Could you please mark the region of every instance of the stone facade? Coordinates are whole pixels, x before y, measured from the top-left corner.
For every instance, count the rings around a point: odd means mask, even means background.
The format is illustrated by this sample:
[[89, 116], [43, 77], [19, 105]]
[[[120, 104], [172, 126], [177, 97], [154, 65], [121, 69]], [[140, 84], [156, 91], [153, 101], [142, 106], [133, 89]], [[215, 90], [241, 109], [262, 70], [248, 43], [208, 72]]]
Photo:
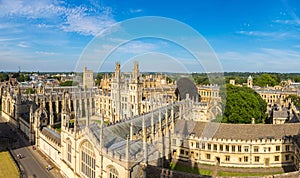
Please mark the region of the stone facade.
[[[299, 138], [300, 124], [284, 124], [280, 125], [264, 124], [231, 124], [207, 123], [184, 120], [179, 120], [175, 126], [175, 131], [172, 143], [172, 152], [175, 159], [190, 161], [195, 163], [215, 165], [227, 167], [261, 168], [276, 167], [281, 167], [288, 166], [298, 170], [299, 166]], [[217, 128], [214, 133], [209, 136], [204, 135], [205, 129], [213, 129]]]
[[[125, 74], [121, 72], [121, 65], [117, 63], [114, 73], [110, 79], [106, 78], [105, 87], [96, 88], [60, 87], [39, 87], [34, 94], [25, 94], [26, 88], [5, 85], [1, 87], [2, 99], [2, 116], [12, 123], [24, 133], [32, 143], [53, 161], [61, 170], [62, 175], [66, 177], [131, 177], [143, 177], [147, 173], [146, 169], [147, 165], [165, 167], [171, 159], [181, 160], [199, 164], [219, 165], [223, 167], [242, 168], [280, 167], [287, 166], [297, 171], [299, 167], [300, 124], [280, 124], [274, 125], [250, 124], [246, 125], [240, 124], [222, 124], [209, 122], [221, 113], [220, 104], [220, 99], [217, 86], [208, 86], [198, 87], [201, 96], [204, 101], [200, 102], [194, 100], [188, 96], [183, 100], [177, 100], [174, 92], [176, 88], [175, 83], [166, 83], [166, 78], [162, 75], [142, 77], [136, 62], [131, 73]], [[54, 129], [57, 125], [61, 127], [61, 133]], [[161, 86], [166, 88], [161, 90]]]

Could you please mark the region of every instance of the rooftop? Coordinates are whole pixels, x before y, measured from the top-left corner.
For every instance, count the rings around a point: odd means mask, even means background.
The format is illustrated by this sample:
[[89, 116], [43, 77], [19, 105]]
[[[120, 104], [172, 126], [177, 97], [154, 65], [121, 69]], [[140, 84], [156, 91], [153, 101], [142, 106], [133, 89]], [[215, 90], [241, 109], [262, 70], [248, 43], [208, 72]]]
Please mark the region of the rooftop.
[[250, 140], [266, 138], [282, 139], [285, 136], [292, 136], [300, 134], [300, 123], [288, 124], [280, 124], [276, 125], [270, 124], [235, 124], [213, 123], [206, 123], [193, 121], [180, 120], [176, 123], [175, 130], [176, 134], [193, 134], [197, 137], [205, 137], [215, 139], [225, 139], [246, 140]]

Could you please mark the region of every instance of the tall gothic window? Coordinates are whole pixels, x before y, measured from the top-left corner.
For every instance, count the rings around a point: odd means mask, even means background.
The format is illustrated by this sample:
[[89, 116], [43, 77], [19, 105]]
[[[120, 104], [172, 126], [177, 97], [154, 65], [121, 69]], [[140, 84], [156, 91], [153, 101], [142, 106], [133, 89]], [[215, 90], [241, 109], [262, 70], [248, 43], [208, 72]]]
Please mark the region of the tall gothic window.
[[108, 169], [108, 178], [118, 178], [119, 176], [118, 175], [118, 171], [112, 166], [111, 165]]
[[67, 158], [68, 162], [70, 162], [71, 164], [72, 160], [71, 157], [72, 159], [72, 147], [71, 142], [72, 141], [68, 140], [67, 145]]
[[96, 167], [95, 158], [95, 154], [92, 145], [88, 142], [84, 142], [81, 147], [80, 151], [81, 157], [80, 161], [81, 169], [81, 173], [82, 173], [89, 178], [95, 178], [95, 165]]

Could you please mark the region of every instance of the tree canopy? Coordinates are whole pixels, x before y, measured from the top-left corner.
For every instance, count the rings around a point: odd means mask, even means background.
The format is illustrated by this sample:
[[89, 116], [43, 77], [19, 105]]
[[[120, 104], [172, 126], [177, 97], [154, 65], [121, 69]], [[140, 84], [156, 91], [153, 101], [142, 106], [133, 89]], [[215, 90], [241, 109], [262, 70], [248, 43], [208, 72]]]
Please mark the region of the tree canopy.
[[[253, 84], [256, 85], [263, 87], [264, 86], [271, 86], [278, 85], [282, 82], [280, 81], [285, 81], [290, 80], [296, 82], [300, 82], [300, 74], [298, 73], [279, 73], [267, 72], [269, 73], [261, 72], [224, 72], [224, 76], [227, 84], [228, 82], [229, 84], [229, 80], [234, 79], [236, 84], [240, 84], [241, 85], [247, 82], [247, 78], [251, 75], [253, 79]], [[199, 84], [208, 84], [212, 83], [212, 84], [216, 81], [209, 81], [207, 74], [203, 73], [193, 73], [192, 76], [194, 78], [194, 82], [198, 85]]]
[[34, 94], [35, 90], [34, 89], [30, 87], [31, 88], [27, 88], [25, 92], [27, 94]]
[[30, 80], [29, 76], [22, 73], [20, 73], [17, 78], [18, 83], [19, 82], [23, 82], [28, 81]]
[[291, 100], [294, 104], [295, 107], [296, 105], [297, 109], [300, 109], [300, 97], [296, 95], [291, 95], [287, 97], [288, 98], [286, 99], [291, 98]]
[[6, 73], [1, 72], [0, 75], [0, 82], [7, 81], [9, 78], [8, 74]]
[[261, 86], [259, 87], [269, 86], [273, 86], [278, 85], [280, 81], [277, 81], [277, 77], [275, 75], [267, 74], [263, 74], [260, 76], [256, 76], [258, 77], [254, 78], [254, 82], [253, 80], [254, 85]]
[[223, 116], [222, 122], [227, 123], [242, 123], [247, 124], [251, 123], [252, 118], [255, 118], [255, 123], [262, 123], [266, 117], [265, 111], [266, 113], [267, 103], [260, 97], [261, 96], [252, 89], [247, 87], [242, 87], [234, 86], [229, 84], [227, 85], [226, 86], [226, 97], [224, 93], [219, 93], [222, 97], [223, 103], [226, 103], [224, 115]]
[[79, 84], [75, 81], [74, 82], [70, 80], [70, 81], [61, 82], [60, 85], [61, 86], [75, 86]]
[[96, 85], [100, 85], [101, 81], [105, 74], [101, 73], [98, 73], [96, 77], [95, 82]]

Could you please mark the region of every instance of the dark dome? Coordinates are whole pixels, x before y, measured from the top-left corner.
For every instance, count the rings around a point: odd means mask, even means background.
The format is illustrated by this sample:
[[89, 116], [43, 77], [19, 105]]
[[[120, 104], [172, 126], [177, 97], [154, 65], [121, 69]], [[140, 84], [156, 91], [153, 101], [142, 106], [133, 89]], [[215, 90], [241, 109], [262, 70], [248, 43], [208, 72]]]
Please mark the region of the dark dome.
[[189, 98], [192, 99], [194, 99], [194, 101], [201, 101], [201, 97], [198, 92], [198, 90], [194, 83], [188, 78], [180, 78], [177, 82], [177, 87], [175, 93], [178, 98], [176, 99], [182, 100], [186, 99], [186, 95], [189, 94]]

